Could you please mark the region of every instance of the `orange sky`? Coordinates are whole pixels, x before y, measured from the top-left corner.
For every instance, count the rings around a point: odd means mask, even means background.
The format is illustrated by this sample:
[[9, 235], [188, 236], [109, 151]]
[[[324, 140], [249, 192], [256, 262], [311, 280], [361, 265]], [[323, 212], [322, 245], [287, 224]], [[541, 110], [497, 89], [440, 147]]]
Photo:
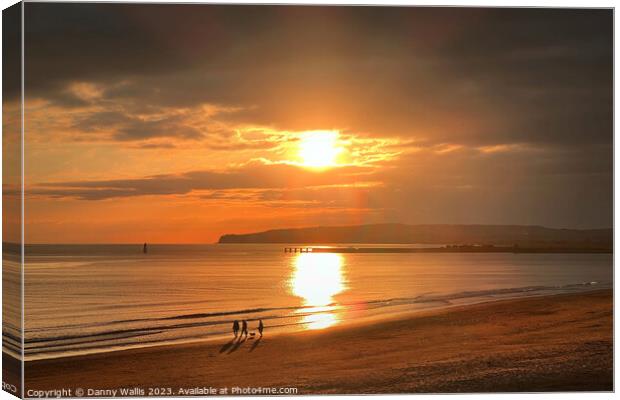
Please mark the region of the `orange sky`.
[[[26, 87], [25, 120], [26, 242], [33, 243], [215, 242], [221, 234], [250, 232], [272, 228], [388, 222], [419, 223], [535, 224], [559, 227], [609, 227], [612, 213], [611, 13], [605, 10], [483, 10], [404, 8], [172, 6], [100, 4], [78, 5], [26, 4]], [[7, 93], [4, 131], [15, 130], [15, 120], [6, 116], [18, 112], [18, 99]], [[16, 188], [5, 178], [5, 196]]]

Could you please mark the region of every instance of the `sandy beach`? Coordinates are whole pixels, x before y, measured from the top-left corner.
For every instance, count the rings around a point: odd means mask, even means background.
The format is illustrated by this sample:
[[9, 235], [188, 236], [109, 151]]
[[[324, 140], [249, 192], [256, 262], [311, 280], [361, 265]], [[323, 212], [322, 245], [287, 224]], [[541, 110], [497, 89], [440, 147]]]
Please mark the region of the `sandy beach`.
[[500, 301], [418, 313], [376, 323], [270, 336], [268, 328], [262, 340], [253, 339], [240, 343], [212, 342], [139, 349], [61, 359], [27, 362], [25, 369], [27, 390], [45, 390], [62, 388], [107, 389], [130, 388], [171, 388], [176, 395], [180, 388], [211, 387], [296, 387], [299, 394], [336, 393], [510, 392], [517, 391], [611, 391], [613, 382], [612, 364], [612, 290], [602, 290], [581, 294], [570, 294]]

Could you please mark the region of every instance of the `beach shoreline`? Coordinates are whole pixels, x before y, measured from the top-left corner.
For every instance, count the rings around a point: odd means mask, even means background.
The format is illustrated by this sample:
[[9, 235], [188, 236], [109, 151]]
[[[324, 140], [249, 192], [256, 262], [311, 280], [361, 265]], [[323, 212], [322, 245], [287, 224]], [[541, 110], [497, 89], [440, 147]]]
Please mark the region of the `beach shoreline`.
[[268, 328], [262, 340], [253, 339], [245, 342], [204, 342], [135, 349], [47, 360], [27, 361], [25, 365], [25, 390], [51, 390], [61, 388], [117, 389], [122, 388], [169, 388], [177, 395], [180, 388], [212, 387], [223, 388], [244, 387], [297, 388], [298, 394], [341, 393], [418, 393], [568, 391], [574, 390], [613, 391], [612, 289], [580, 293], [510, 299], [430, 310], [364, 325], [353, 325], [270, 336]]
[[[443, 298], [435, 299], [429, 299], [416, 305], [420, 308], [391, 307], [400, 309], [386, 313], [366, 315], [357, 315], [352, 319], [347, 318], [339, 321], [334, 326], [330, 325], [330, 329], [352, 329], [370, 324], [378, 324], [391, 321], [412, 318], [440, 311], [480, 304], [513, 300], [572, 294], [586, 293], [611, 289], [606, 284], [594, 289], [593, 285], [590, 288], [573, 292], [561, 291], [555, 293], [531, 291], [518, 291], [507, 294], [499, 292], [493, 295], [476, 293], [474, 295], [452, 298], [447, 301]], [[27, 357], [25, 362], [30, 362], [57, 359], [61, 359], [100, 354], [112, 353], [151, 348], [157, 348], [203, 344], [226, 341], [230, 338], [230, 332], [211, 335], [198, 339], [180, 339], [173, 341], [127, 345], [119, 345], [115, 347], [88, 350], [80, 349], [73, 352], [59, 352], [52, 356], [46, 355], [39, 357]], [[299, 328], [282, 329], [283, 325], [274, 325], [270, 331], [270, 337], [275, 337], [305, 332], [309, 330], [318, 330], [314, 328], [300, 328], [310, 323], [298, 323]], [[256, 324], [259, 319], [249, 318], [247, 322]], [[6, 353], [7, 357], [18, 358], [10, 353]], [[327, 315], [335, 311], [320, 313]], [[250, 332], [254, 331], [250, 327]]]

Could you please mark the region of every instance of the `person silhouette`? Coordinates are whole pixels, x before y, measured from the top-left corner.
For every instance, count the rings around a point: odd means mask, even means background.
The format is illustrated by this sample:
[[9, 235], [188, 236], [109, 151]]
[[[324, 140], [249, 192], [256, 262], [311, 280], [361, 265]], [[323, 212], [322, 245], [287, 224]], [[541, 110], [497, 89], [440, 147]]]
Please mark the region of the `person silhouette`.
[[264, 326], [262, 320], [262, 319], [259, 320], [258, 331], [261, 338], [263, 336], [263, 332]]
[[246, 320], [243, 320], [242, 323], [241, 336], [243, 336], [245, 334], [246, 339], [248, 335], [248, 325]]
[[234, 337], [236, 338], [238, 334], [239, 330], [239, 324], [238, 320], [235, 320], [233, 323], [233, 329]]

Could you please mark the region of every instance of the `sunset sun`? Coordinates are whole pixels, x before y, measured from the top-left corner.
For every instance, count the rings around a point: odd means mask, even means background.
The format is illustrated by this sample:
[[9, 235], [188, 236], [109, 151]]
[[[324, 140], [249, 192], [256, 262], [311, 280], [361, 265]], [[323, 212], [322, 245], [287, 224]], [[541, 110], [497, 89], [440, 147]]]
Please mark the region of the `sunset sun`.
[[338, 145], [337, 141], [339, 135], [337, 131], [311, 131], [304, 133], [301, 137], [301, 141], [299, 147], [299, 155], [302, 160], [303, 165], [308, 167], [323, 168], [337, 165], [336, 159], [338, 155], [342, 150]]

